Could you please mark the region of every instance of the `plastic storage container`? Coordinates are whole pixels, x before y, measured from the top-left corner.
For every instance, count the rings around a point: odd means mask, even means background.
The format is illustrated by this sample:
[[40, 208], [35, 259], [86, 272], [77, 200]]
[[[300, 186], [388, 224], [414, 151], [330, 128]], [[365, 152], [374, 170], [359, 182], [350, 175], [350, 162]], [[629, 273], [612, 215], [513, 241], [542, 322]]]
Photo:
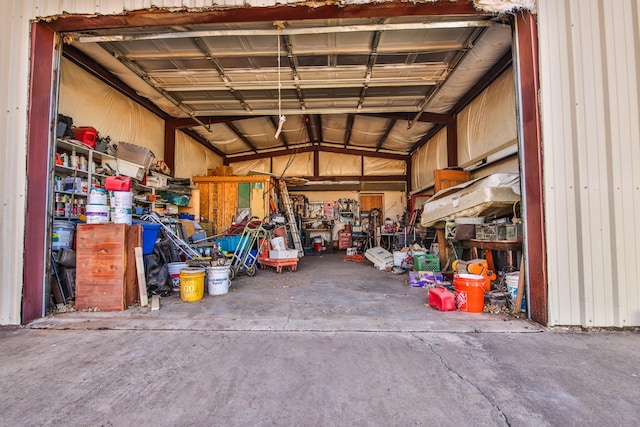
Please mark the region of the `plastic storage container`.
[[141, 221], [133, 221], [133, 224], [141, 224], [143, 227], [143, 232], [142, 234], [143, 244], [142, 246], [144, 255], [153, 253], [154, 248], [161, 226], [160, 224], [149, 223]]

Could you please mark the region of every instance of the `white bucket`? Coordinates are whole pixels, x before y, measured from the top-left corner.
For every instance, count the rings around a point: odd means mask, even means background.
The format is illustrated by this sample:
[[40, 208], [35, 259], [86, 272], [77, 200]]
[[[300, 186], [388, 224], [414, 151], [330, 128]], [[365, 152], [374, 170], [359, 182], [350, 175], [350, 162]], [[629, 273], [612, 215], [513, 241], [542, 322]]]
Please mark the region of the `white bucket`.
[[221, 295], [227, 293], [230, 285], [229, 274], [230, 270], [230, 266], [226, 265], [225, 266], [209, 267], [206, 268], [208, 295]]
[[507, 273], [505, 276], [505, 281], [507, 288], [508, 291], [511, 296], [512, 300], [515, 301], [517, 296], [517, 292], [519, 279], [519, 272], [514, 272], [512, 273]]
[[133, 193], [130, 191], [110, 191], [111, 217], [111, 222], [116, 223], [131, 225], [132, 223], [132, 211]]
[[172, 285], [173, 289], [179, 291], [180, 287], [180, 271], [185, 268], [188, 268], [188, 264], [183, 262], [175, 262], [167, 264], [168, 268], [168, 272], [170, 276], [172, 281]]
[[91, 188], [89, 193], [88, 200], [88, 205], [107, 205], [107, 197], [108, 193], [105, 189], [99, 188]]
[[[104, 205], [99, 205], [90, 204], [86, 206], [85, 216], [86, 216], [86, 224], [101, 224], [109, 222], [109, 208], [106, 204]], [[106, 195], [105, 198], [106, 201]]]
[[67, 221], [53, 221], [52, 238], [52, 244], [51, 249], [55, 251], [61, 249], [70, 249], [72, 244], [75, 230], [75, 223]]
[[111, 214], [111, 221], [114, 223], [132, 225], [132, 208], [111, 208], [110, 212]]
[[403, 264], [409, 255], [409, 252], [395, 251], [393, 252], [394, 266], [399, 267], [403, 266]]
[[286, 250], [286, 247], [284, 237], [276, 237], [272, 239], [271, 240], [271, 245], [274, 251], [275, 250]]
[[133, 193], [130, 191], [110, 191], [110, 202], [112, 208], [131, 208], [133, 200]]

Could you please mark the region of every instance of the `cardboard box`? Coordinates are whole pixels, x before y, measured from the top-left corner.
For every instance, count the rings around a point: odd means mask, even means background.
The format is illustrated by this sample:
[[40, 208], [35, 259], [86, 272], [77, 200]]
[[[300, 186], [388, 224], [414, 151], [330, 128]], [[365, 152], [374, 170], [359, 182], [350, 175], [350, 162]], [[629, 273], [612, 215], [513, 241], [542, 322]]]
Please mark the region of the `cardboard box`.
[[229, 166], [224, 166], [224, 165], [218, 167], [214, 169], [209, 169], [208, 171], [208, 175], [211, 176], [233, 176], [233, 167]]
[[415, 287], [435, 286], [443, 282], [444, 278], [443, 274], [441, 272], [425, 271], [413, 271], [409, 273], [409, 282], [410, 286]]

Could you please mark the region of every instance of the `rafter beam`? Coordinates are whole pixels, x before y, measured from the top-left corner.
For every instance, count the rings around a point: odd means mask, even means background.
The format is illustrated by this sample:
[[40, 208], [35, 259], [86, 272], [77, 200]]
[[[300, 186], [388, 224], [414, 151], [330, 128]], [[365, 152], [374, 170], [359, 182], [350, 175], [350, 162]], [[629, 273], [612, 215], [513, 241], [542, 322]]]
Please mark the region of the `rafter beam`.
[[210, 150], [223, 158], [223, 162], [227, 158], [226, 154], [210, 144], [208, 141], [192, 129], [181, 129], [179, 130], [192, 138], [206, 148]]
[[178, 129], [201, 126], [200, 122], [207, 124], [212, 124], [227, 123], [235, 121], [242, 120], [250, 118], [261, 117], [259, 116], [199, 116], [196, 118], [187, 118], [169, 119], [166, 121], [174, 127]]
[[275, 150], [253, 154], [231, 156], [227, 156], [227, 160], [229, 163], [255, 160], [280, 156], [286, 156], [299, 153], [318, 152], [326, 152], [381, 158], [406, 161], [410, 161], [410, 156], [408, 155], [365, 150], [347, 149], [340, 147], [336, 147], [313, 145], [314, 146], [309, 146]]
[[351, 135], [355, 118], [355, 114], [348, 114], [347, 119], [346, 130], [345, 128], [344, 142], [343, 144], [345, 148], [349, 145], [349, 142], [351, 138]]
[[259, 151], [258, 150], [248, 138], [244, 136], [244, 134], [232, 123], [227, 121], [226, 125], [232, 132], [236, 134], [236, 136], [246, 144], [253, 152], [257, 153]]

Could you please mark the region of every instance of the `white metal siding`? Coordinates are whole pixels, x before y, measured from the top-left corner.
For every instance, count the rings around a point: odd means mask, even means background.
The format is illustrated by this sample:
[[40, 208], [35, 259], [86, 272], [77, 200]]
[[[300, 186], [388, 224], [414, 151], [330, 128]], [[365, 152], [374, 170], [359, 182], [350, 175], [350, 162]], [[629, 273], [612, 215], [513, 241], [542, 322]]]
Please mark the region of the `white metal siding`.
[[640, 225], [635, 217], [640, 210], [640, 118], [638, 88], [640, 57], [639, 7], [637, 0], [540, 0], [538, 6], [544, 182], [545, 218], [547, 231], [549, 290], [549, 324], [554, 325], [613, 326], [640, 326], [640, 295], [636, 269], [640, 264]]
[[5, 34], [0, 39], [0, 48], [6, 61], [0, 69], [0, 107], [4, 117], [0, 132], [0, 235], [0, 245], [2, 280], [0, 280], [0, 324], [19, 324], [21, 309], [22, 271], [25, 207], [26, 162], [27, 95], [29, 67], [28, 61], [29, 45], [29, 22], [24, 16], [30, 10], [20, 0], [4, 3], [3, 12], [0, 16], [0, 24]]

